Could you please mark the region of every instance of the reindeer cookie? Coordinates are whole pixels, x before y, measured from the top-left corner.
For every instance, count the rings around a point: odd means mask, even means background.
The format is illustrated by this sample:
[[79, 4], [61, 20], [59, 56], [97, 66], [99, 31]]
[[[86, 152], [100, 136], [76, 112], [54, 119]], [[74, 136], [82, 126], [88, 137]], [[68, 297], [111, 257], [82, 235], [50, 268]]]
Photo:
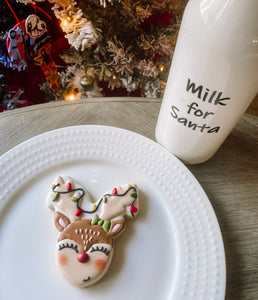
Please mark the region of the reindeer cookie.
[[[86, 287], [93, 284], [102, 278], [109, 268], [113, 254], [113, 239], [117, 237], [125, 228], [126, 217], [134, 218], [138, 211], [138, 189], [136, 185], [125, 185], [113, 188], [113, 190], [105, 194], [95, 203], [91, 200], [89, 193], [70, 178], [65, 178], [58, 176], [52, 185], [47, 198], [47, 203], [48, 207], [54, 210], [54, 223], [59, 232], [56, 248], [56, 261], [59, 268], [64, 277], [72, 284], [81, 287]], [[84, 205], [82, 209], [82, 200]]]

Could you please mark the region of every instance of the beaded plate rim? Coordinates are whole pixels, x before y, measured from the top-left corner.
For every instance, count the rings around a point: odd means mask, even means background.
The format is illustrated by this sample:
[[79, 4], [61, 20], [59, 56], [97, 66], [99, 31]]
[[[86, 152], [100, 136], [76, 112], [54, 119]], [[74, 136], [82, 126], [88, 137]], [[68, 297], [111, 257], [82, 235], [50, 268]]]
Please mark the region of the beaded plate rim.
[[[140, 168], [148, 177], [152, 179], [163, 192], [167, 199], [173, 199], [165, 204], [172, 213], [177, 229], [181, 255], [179, 279], [169, 299], [224, 299], [225, 294], [226, 276], [225, 255], [222, 237], [218, 222], [215, 214], [207, 196], [196, 179], [181, 161], [158, 144], [145, 137], [133, 132], [115, 127], [98, 125], [82, 125], [62, 128], [44, 133], [30, 139], [18, 145], [0, 157], [0, 182], [7, 187], [0, 196], [0, 214], [8, 203], [8, 196], [15, 192], [15, 187], [21, 183], [32, 178], [37, 174], [58, 163], [62, 160], [77, 159], [83, 157], [92, 158], [90, 157], [123, 160]], [[96, 144], [100, 138], [111, 142], [116, 142], [116, 151], [113, 151], [112, 146], [105, 148], [96, 148]], [[76, 141], [79, 151], [74, 151], [72, 146]], [[68, 138], [72, 140], [68, 145], [62, 142]], [[167, 178], [166, 182], [159, 178]]]

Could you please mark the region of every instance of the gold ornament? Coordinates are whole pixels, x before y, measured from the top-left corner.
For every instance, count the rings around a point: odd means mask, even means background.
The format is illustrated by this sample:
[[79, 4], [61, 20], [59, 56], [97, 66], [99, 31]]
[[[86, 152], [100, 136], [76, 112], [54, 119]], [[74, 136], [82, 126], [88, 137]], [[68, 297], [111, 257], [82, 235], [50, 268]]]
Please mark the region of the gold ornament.
[[88, 77], [85, 75], [83, 76], [82, 76], [80, 80], [80, 84], [85, 91], [89, 91], [93, 89], [93, 79]]

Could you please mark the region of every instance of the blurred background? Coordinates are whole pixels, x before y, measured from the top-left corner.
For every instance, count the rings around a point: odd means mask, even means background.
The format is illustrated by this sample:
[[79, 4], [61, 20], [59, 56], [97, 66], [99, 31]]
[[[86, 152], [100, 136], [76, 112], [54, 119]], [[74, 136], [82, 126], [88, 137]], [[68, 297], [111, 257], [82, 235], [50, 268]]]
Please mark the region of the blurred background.
[[[5, 0], [0, 3], [0, 112], [26, 106], [52, 101], [66, 100], [73, 101], [84, 98], [120, 96], [155, 98], [162, 98], [166, 85], [169, 70], [183, 13], [187, 0], [143, 0], [139, 1], [129, 0], [104, 0], [76, 1], [70, 0], [40, 1], [34, 2], [30, 0]], [[26, 28], [31, 15], [37, 16], [36, 25], [31, 22], [32, 30], [38, 34], [38, 38], [32, 38]], [[258, 96], [248, 108], [248, 113], [258, 115]], [[46, 28], [44, 35], [40, 36], [40, 27], [44, 23]], [[10, 31], [16, 31], [16, 41], [10, 38]], [[22, 28], [23, 32], [21, 39], [16, 28]], [[16, 58], [18, 48], [20, 58]], [[40, 52], [44, 48], [45, 55]], [[13, 46], [12, 41], [17, 47]]]

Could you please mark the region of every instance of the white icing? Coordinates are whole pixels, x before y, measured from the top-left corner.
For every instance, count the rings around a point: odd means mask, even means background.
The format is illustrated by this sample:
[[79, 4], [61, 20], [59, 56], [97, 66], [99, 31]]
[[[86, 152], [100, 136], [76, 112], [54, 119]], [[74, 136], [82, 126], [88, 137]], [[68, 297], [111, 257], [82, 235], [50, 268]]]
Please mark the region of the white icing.
[[[129, 217], [133, 217], [132, 216], [130, 212], [130, 207], [133, 201], [133, 205], [138, 209], [138, 198], [134, 201], [134, 198], [130, 195], [132, 191], [133, 193], [133, 189], [128, 191], [124, 196], [116, 196], [118, 195], [107, 196], [107, 201], [106, 203], [102, 202], [101, 209], [100, 218], [104, 220], [108, 220], [107, 219], [111, 220], [116, 218], [117, 219], [123, 219], [125, 215]], [[124, 186], [117, 187], [117, 194], [121, 194], [125, 193], [128, 189], [128, 185], [122, 185]], [[138, 196], [138, 189], [137, 185], [133, 184], [129, 186], [132, 187], [136, 189]], [[137, 212], [133, 214], [136, 216]], [[111, 193], [106, 193], [109, 194]]]
[[[91, 248], [86, 252], [89, 256], [89, 260], [85, 263], [80, 263], [77, 259], [78, 253], [73, 249], [69, 248], [65, 248], [61, 250], [58, 250], [58, 246], [66, 243], [76, 245], [74, 241], [66, 239], [61, 241], [57, 244], [56, 251], [56, 259], [58, 267], [65, 278], [72, 284], [81, 287], [85, 287], [91, 285], [100, 279], [105, 274], [108, 269], [112, 259], [113, 251], [112, 246], [108, 244], [101, 244], [103, 243], [94, 244], [93, 247], [99, 247], [99, 248], [103, 247], [110, 251], [108, 255], [100, 251], [90, 252]], [[103, 260], [106, 264], [105, 268], [102, 270], [97, 269], [95, 265], [96, 260]], [[60, 256], [64, 257], [65, 256], [67, 260], [67, 263], [63, 265], [59, 263]], [[90, 280], [86, 282], [82, 282], [84, 278], [88, 278], [90, 275]], [[79, 251], [80, 253], [81, 249], [79, 250], [79, 245], [77, 245]]]
[[[50, 188], [47, 198], [47, 207], [54, 210], [59, 212], [67, 217], [70, 221], [71, 222], [81, 219], [81, 216], [76, 216], [77, 208], [76, 202], [73, 202], [70, 198], [74, 196], [79, 198], [82, 192], [78, 191], [77, 191], [65, 194], [60, 194], [57, 200], [56, 201], [52, 201], [53, 197], [54, 199], [55, 192], [52, 191], [52, 188]], [[59, 176], [54, 179], [53, 185], [59, 184], [60, 185], [55, 188], [55, 191], [67, 191], [67, 184], [69, 181], [72, 185], [72, 189], [82, 188], [85, 192], [84, 196], [82, 200], [86, 203], [92, 203], [91, 198], [87, 190], [76, 182], [71, 178], [66, 176], [60, 177], [62, 176]]]
[[74, 197], [75, 197], [79, 198], [81, 195], [81, 193], [77, 191], [77, 192], [74, 193]]

